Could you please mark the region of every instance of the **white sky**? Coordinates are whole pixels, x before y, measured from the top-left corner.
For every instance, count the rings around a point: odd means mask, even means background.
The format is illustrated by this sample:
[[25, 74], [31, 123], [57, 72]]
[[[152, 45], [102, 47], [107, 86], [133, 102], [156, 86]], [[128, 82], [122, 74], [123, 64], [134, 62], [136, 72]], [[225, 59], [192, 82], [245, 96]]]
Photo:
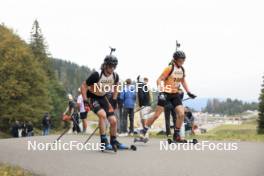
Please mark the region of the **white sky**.
[[109, 51], [108, 46], [117, 47], [116, 56], [120, 59], [117, 71], [122, 79], [129, 77], [135, 79], [139, 74], [149, 77], [153, 86], [157, 78], [171, 59], [172, 54], [175, 49], [175, 42], [176, 38], [182, 44], [181, 48], [187, 55], [185, 66], [188, 81], [191, 91], [201, 97], [218, 97], [224, 98], [228, 97], [246, 100], [257, 100], [264, 73], [264, 54], [263, 50], [264, 34], [264, 20], [263, 1], [251, 0], [246, 1], [240, 0], [236, 1], [226, 0], [191, 0], [173, 1], [135, 0], [131, 1], [119, 0], [104, 0], [90, 1], [73, 0], [69, 1], [63, 0], [52, 1], [44, 0], [0, 0], [0, 22], [12, 28], [24, 39], [28, 42], [33, 20], [38, 19], [44, 35], [49, 46], [49, 50], [54, 57], [65, 59], [83, 65], [98, 69], [105, 56]]

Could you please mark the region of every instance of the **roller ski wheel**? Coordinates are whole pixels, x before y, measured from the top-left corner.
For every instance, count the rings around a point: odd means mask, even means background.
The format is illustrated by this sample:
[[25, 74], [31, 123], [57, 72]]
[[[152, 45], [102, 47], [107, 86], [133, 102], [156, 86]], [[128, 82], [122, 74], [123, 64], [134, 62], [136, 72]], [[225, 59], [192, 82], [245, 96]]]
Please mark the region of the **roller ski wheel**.
[[138, 137], [134, 138], [134, 143], [141, 142], [146, 143], [150, 140], [147, 138], [141, 137]]

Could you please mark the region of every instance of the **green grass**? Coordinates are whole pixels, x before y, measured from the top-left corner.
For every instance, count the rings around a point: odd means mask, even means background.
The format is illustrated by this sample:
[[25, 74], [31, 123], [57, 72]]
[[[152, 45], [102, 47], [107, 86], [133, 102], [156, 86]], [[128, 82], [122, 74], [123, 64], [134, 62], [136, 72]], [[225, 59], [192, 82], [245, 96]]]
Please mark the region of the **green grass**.
[[98, 121], [98, 119], [97, 115], [92, 112], [89, 112], [88, 115], [87, 119], [89, 120], [87, 121]]
[[0, 175], [3, 176], [37, 176], [37, 175], [23, 169], [19, 167], [15, 166], [11, 166], [4, 164], [0, 164]]
[[0, 132], [0, 139], [10, 138], [11, 136], [11, 135], [6, 133]]
[[[244, 122], [240, 125], [222, 125], [218, 127], [217, 127], [210, 131], [204, 134], [196, 135], [195, 138], [202, 140], [221, 140], [248, 141], [255, 141], [264, 142], [264, 135], [257, 134], [257, 129], [256, 131], [257, 125], [257, 124], [256, 120], [249, 120], [251, 121]], [[189, 137], [193, 137], [195, 136], [191, 136]]]
[[[195, 138], [199, 140], [203, 140], [220, 141], [249, 141], [260, 142], [264, 142], [264, 134], [257, 134], [257, 123], [256, 119], [252, 119], [242, 123], [241, 125], [222, 125], [211, 130], [206, 133], [197, 135], [192, 135], [185, 138], [190, 139], [191, 139]], [[151, 132], [150, 137], [159, 138], [164, 138], [164, 135], [157, 135], [157, 133], [152, 133]]]

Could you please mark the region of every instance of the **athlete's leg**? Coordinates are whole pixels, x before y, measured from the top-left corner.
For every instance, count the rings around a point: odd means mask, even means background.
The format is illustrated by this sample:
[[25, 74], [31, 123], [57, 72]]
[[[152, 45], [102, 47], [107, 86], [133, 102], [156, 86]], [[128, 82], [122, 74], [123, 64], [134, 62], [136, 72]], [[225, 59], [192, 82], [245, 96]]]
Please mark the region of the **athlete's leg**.
[[99, 119], [99, 129], [100, 135], [105, 135], [106, 133], [106, 126], [105, 122], [106, 118], [106, 114], [105, 110], [101, 109], [97, 112], [97, 115]]
[[117, 130], [117, 123], [116, 116], [111, 114], [108, 116], [108, 120], [110, 124], [110, 143], [112, 147], [116, 146], [118, 148], [124, 148], [125, 146], [118, 141], [116, 136]]
[[181, 128], [182, 125], [184, 120], [185, 115], [184, 110], [184, 106], [183, 105], [179, 105], [177, 106], [176, 106], [175, 110], [177, 115], [176, 124], [176, 128]]
[[144, 106], [139, 108], [144, 108], [140, 110], [140, 116], [142, 127], [143, 128], [145, 128], [145, 121], [146, 121], [144, 116], [145, 114], [144, 113], [144, 109], [145, 107]]
[[161, 106], [157, 105], [156, 110], [155, 108], [155, 113], [149, 118], [145, 121], [145, 126], [148, 127], [152, 125], [157, 118], [158, 120], [158, 118], [163, 111], [164, 108]]
[[183, 141], [185, 140], [181, 138], [180, 133], [181, 128], [184, 121], [185, 114], [184, 113], [184, 109], [183, 105], [179, 105], [177, 106], [176, 106], [175, 110], [177, 115], [176, 124], [174, 131], [174, 134], [173, 139], [176, 141]]
[[171, 101], [174, 107], [175, 107], [175, 111], [177, 116], [176, 123], [174, 131], [174, 133], [173, 137], [175, 141], [182, 141], [182, 139], [180, 137], [180, 130], [184, 120], [185, 115], [184, 110], [184, 106], [182, 104], [182, 100], [180, 94], [179, 95], [178, 93], [173, 95]]
[[108, 120], [110, 124], [110, 136], [116, 136], [117, 130], [117, 121], [115, 116], [113, 115], [112, 115], [108, 117]]

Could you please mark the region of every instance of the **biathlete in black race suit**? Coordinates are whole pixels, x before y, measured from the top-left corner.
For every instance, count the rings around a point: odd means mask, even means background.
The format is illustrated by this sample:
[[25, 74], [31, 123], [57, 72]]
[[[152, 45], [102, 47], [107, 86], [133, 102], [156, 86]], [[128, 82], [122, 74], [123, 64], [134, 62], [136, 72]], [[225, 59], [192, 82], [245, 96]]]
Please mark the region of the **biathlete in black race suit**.
[[[99, 72], [95, 71], [88, 77], [86, 81], [82, 82], [81, 91], [84, 101], [89, 103], [94, 113], [98, 116], [99, 120], [99, 128], [101, 143], [106, 146], [104, 147], [108, 150], [115, 149], [112, 147], [117, 146], [115, 147], [119, 148], [125, 147], [125, 145], [118, 142], [116, 137], [117, 131], [117, 120], [114, 111], [117, 107], [117, 98], [118, 92], [117, 87], [119, 80], [118, 74], [114, 72], [118, 64], [118, 60], [115, 56], [110, 54], [106, 56], [102, 65], [101, 66], [101, 71]], [[106, 131], [106, 118], [110, 125], [110, 144], [107, 138]]]

